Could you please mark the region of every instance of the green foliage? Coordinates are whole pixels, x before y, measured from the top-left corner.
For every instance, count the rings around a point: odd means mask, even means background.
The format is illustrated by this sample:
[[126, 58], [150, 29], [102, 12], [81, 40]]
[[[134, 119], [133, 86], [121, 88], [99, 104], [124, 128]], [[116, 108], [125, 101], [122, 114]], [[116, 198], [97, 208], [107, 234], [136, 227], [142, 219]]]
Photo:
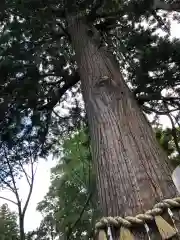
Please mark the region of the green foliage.
[[65, 234], [65, 236], [71, 239], [83, 239], [82, 233], [91, 235], [93, 227], [99, 213], [98, 206], [94, 171], [92, 165], [89, 147], [89, 142], [88, 137], [84, 130], [82, 129], [64, 141], [62, 156], [57, 165], [52, 169], [51, 180], [51, 185], [48, 193], [43, 201], [39, 203], [38, 210], [46, 214], [46, 218], [52, 216], [54, 226], [56, 230], [56, 234]]
[[3, 204], [0, 208], [0, 239], [3, 240], [17, 240], [19, 237], [18, 231], [17, 218], [16, 214], [13, 212], [11, 212], [6, 204]]
[[[67, 28], [68, 24], [67, 14], [81, 15], [90, 27], [94, 26], [101, 34], [103, 43], [109, 51], [112, 51], [119, 62], [121, 69], [144, 112], [148, 114], [154, 113], [156, 121], [159, 115], [166, 115], [170, 118], [174, 118], [173, 113], [175, 112], [176, 117], [170, 129], [158, 130], [157, 136], [162, 146], [173, 160], [178, 159], [179, 149], [178, 130], [180, 103], [179, 105], [180, 93], [180, 39], [170, 39], [168, 17], [166, 13], [162, 15], [152, 9], [153, 1], [131, 1], [99, 0], [94, 1], [86, 0], [72, 1], [68, 0], [64, 1], [5, 0], [1, 3], [0, 14], [1, 23], [0, 44], [0, 140], [1, 158], [5, 159], [6, 152], [11, 161], [13, 168], [18, 173], [19, 169], [15, 157], [14, 150], [26, 160], [27, 149], [25, 145], [26, 141], [30, 141], [37, 156], [46, 156], [49, 152], [59, 154], [60, 143], [70, 134], [70, 138], [65, 140], [63, 147], [63, 156], [59, 156], [60, 160], [56, 167], [52, 170], [52, 183], [48, 193], [44, 200], [40, 203], [38, 208], [46, 214], [46, 218], [36, 234], [37, 240], [39, 235], [44, 239], [52, 233], [58, 234], [65, 233], [75, 239], [80, 239], [83, 231], [89, 233], [94, 223], [95, 215], [98, 214], [95, 187], [95, 180], [87, 143], [84, 131], [76, 132], [80, 127], [84, 127], [86, 121], [84, 106], [81, 101], [80, 78], [77, 71], [78, 67], [75, 61], [71, 41]], [[1, 177], [4, 178], [3, 170], [7, 170], [2, 163], [1, 168]], [[163, 31], [164, 37], [156, 33], [159, 29]], [[146, 21], [147, 27], [142, 24]], [[54, 219], [53, 224], [50, 219]]]
[[40, 226], [35, 230], [31, 232], [28, 232], [26, 235], [26, 239], [29, 240], [53, 240], [57, 235], [57, 233], [54, 228], [54, 218], [53, 220], [52, 216], [46, 216], [41, 222]]
[[[180, 129], [178, 128], [175, 129], [175, 131], [169, 128], [163, 129], [159, 127], [155, 129], [156, 135], [156, 137], [160, 144], [163, 149], [167, 154], [168, 155], [172, 165], [175, 167], [180, 164], [180, 154], [179, 150], [180, 136]], [[177, 140], [177, 144], [176, 146], [176, 142]], [[174, 139], [175, 138], [177, 139]]]
[[[84, 113], [84, 107], [79, 101], [81, 94], [76, 64], [67, 27], [68, 26], [67, 15], [72, 13], [79, 16], [83, 16], [89, 26], [95, 26], [103, 37], [103, 42], [114, 53], [120, 64], [122, 71], [126, 70], [126, 76], [136, 97], [143, 105], [143, 110], [147, 113], [165, 113], [164, 101], [172, 110], [179, 109], [179, 91], [180, 67], [179, 43], [178, 39], [171, 41], [169, 37], [169, 28], [168, 17], [166, 13], [162, 15], [152, 9], [153, 1], [134, 1], [98, 0], [92, 1], [88, 0], [80, 1], [36, 1], [32, 0], [14, 1], [5, 0], [2, 4], [1, 10], [1, 25], [2, 29], [0, 39], [1, 48], [0, 55], [1, 59], [0, 66], [0, 93], [1, 97], [0, 106], [0, 121], [1, 141], [4, 141], [4, 134], [8, 143], [15, 144], [13, 138], [17, 135], [23, 137], [32, 137], [41, 143], [42, 155], [46, 155], [53, 146], [58, 143], [58, 135], [64, 136], [65, 132], [71, 132], [82, 124]], [[159, 28], [164, 32], [165, 38], [161, 37], [156, 33]], [[161, 90], [168, 90], [173, 89], [165, 98]], [[142, 25], [144, 20], [148, 24], [146, 28]], [[56, 106], [60, 107], [58, 111]]]

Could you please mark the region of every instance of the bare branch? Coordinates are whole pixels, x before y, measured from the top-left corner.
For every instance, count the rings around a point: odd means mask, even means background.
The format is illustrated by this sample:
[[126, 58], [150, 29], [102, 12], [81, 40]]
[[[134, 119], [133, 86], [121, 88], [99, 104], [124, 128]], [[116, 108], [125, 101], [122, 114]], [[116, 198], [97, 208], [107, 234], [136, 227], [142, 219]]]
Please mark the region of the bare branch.
[[18, 203], [12, 200], [5, 197], [0, 196], [0, 198], [10, 202], [16, 205], [18, 205]]
[[150, 107], [146, 106], [142, 105], [144, 106], [141, 106], [143, 111], [148, 112], [153, 112], [159, 115], [166, 115], [172, 112], [174, 112], [180, 110], [180, 108], [178, 108], [170, 110], [164, 111], [160, 111]]
[[151, 94], [139, 96], [136, 97], [137, 100], [140, 101], [146, 102], [156, 100], [170, 101], [173, 102], [178, 100], [179, 102], [180, 98], [178, 97], [164, 97], [158, 94], [154, 93]]
[[13, 183], [13, 187], [14, 193], [16, 197], [18, 204], [19, 207], [21, 204], [20, 198], [19, 197], [17, 188], [16, 183], [14, 176], [14, 174], [11, 164], [10, 165], [8, 157], [6, 151], [6, 150], [4, 147], [4, 152], [7, 162], [8, 167], [10, 171], [10, 175]]
[[60, 119], [62, 118], [57, 112], [53, 110], [52, 112]]
[[23, 215], [24, 216], [27, 209], [27, 207], [29, 203], [33, 188], [34, 182], [34, 165], [32, 160], [31, 163], [31, 182], [29, 186], [30, 186], [29, 192], [24, 206], [23, 209], [22, 213]]
[[[21, 167], [21, 170], [24, 174], [29, 185], [29, 190], [25, 204], [23, 208], [22, 207], [22, 202], [20, 198], [16, 184], [15, 177], [14, 173], [13, 168], [9, 159], [9, 157], [6, 151], [6, 149], [4, 146], [4, 154], [9, 170], [12, 183], [13, 186], [12, 186], [1, 177], [0, 178], [0, 179], [8, 188], [12, 190], [15, 195], [17, 202], [14, 201], [4, 197], [0, 197], [1, 198], [5, 200], [9, 201], [17, 205], [18, 207], [19, 216], [20, 218], [24, 218], [25, 213], [27, 209], [27, 207], [29, 203], [33, 188], [35, 172], [34, 174], [34, 165], [36, 157], [37, 157], [36, 151], [35, 149], [35, 154], [31, 151], [31, 147], [29, 143], [28, 144], [28, 149], [30, 158], [31, 170], [31, 176], [28, 176], [27, 172], [24, 167], [22, 162], [21, 159], [18, 159], [19, 166]], [[17, 148], [14, 150], [14, 154], [17, 154], [18, 149]]]
[[19, 163], [24, 174], [26, 178], [27, 182], [29, 185], [30, 187], [30, 182], [29, 177], [25, 169], [24, 168], [22, 163], [20, 159], [19, 162]]
[[23, 215], [24, 216], [28, 206], [32, 192], [34, 183], [34, 179], [36, 171], [36, 169], [34, 169], [34, 165], [36, 157], [36, 152], [34, 156], [34, 152], [33, 154], [31, 150], [30, 144], [28, 145], [30, 157], [31, 173], [31, 178], [30, 176], [31, 181], [27, 182], [29, 183], [29, 192], [24, 206], [23, 209], [22, 213]]

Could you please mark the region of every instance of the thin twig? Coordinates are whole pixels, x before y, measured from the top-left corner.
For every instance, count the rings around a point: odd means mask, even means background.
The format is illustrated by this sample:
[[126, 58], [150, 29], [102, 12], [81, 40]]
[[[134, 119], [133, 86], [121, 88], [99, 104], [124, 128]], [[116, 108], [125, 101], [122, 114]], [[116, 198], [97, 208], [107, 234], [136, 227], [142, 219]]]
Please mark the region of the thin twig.
[[172, 112], [174, 112], [180, 110], [179, 106], [178, 108], [166, 111], [159, 111], [150, 107], [146, 106], [142, 105], [144, 106], [141, 106], [143, 111], [153, 112], [159, 115], [166, 115]]

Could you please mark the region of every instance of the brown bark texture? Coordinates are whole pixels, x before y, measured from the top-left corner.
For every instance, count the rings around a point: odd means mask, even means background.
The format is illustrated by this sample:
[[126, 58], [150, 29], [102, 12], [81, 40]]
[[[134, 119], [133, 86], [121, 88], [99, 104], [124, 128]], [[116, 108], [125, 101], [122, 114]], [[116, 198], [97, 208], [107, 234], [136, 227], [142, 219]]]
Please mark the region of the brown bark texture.
[[[97, 181], [99, 196], [102, 212], [104, 216], [125, 216], [129, 215], [134, 216], [139, 213], [143, 213], [147, 210], [152, 208], [154, 204], [163, 199], [175, 197], [177, 193], [171, 177], [172, 170], [169, 165], [167, 156], [160, 147], [157, 141], [150, 125], [132, 95], [125, 82], [117, 64], [112, 55], [102, 48], [99, 48], [93, 38], [88, 36], [88, 26], [84, 23], [74, 17], [69, 17], [69, 31], [71, 35], [74, 49], [81, 79], [82, 91], [88, 117], [91, 139], [93, 160], [96, 169]], [[138, 233], [134, 239], [146, 239], [146, 234], [142, 233]], [[154, 239], [161, 239], [158, 233], [154, 233]]]

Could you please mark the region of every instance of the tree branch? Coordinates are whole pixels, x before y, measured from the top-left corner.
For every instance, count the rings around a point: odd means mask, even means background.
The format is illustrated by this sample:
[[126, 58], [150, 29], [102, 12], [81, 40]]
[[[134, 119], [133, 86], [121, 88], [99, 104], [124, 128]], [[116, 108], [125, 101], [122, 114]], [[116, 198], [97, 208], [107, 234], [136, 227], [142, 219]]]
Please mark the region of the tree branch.
[[29, 180], [29, 187], [30, 185], [29, 191], [24, 207], [22, 212], [23, 216], [24, 216], [28, 206], [30, 200], [30, 196], [31, 197], [34, 184], [34, 180], [35, 174], [34, 166], [35, 160], [37, 156], [36, 157], [36, 152], [35, 155], [32, 153], [30, 145], [29, 146], [30, 161], [31, 167], [31, 178], [30, 176], [31, 182]]
[[83, 208], [82, 209], [78, 218], [70, 229], [67, 236], [67, 240], [71, 239], [70, 238], [71, 232], [72, 234], [73, 229], [77, 224], [80, 220], [89, 202], [90, 201], [93, 194], [92, 192], [91, 192], [88, 197], [85, 203]]
[[[22, 170], [22, 171], [24, 174], [29, 185], [30, 185], [30, 182], [29, 177], [25, 169], [24, 168], [24, 167], [20, 159], [18, 159], [19, 164]], [[17, 148], [15, 151], [16, 156], [18, 153], [17, 152]]]
[[24, 168], [22, 163], [21, 162], [20, 160], [19, 163], [26, 178], [27, 182], [29, 185], [30, 187], [30, 182], [29, 177], [25, 169]]
[[67, 78], [64, 85], [60, 88], [55, 91], [52, 92], [51, 98], [52, 100], [46, 104], [37, 108], [40, 110], [52, 110], [54, 107], [59, 101], [66, 91], [72, 87], [78, 82], [80, 81], [80, 78], [78, 72], [75, 72], [75, 74], [71, 76], [67, 76]]
[[172, 112], [174, 112], [180, 110], [180, 108], [170, 110], [166, 111], [159, 111], [150, 107], [146, 106], [141, 106], [143, 111], [145, 111], [147, 114], [147, 112], [150, 113], [154, 112], [155, 113], [159, 115], [166, 115]]
[[151, 93], [153, 94], [139, 96], [135, 96], [136, 100], [142, 102], [146, 102], [156, 100], [169, 101], [173, 102], [177, 100], [179, 101], [180, 99], [179, 97], [164, 97], [158, 94], [154, 93]]
[[32, 178], [29, 191], [25, 204], [23, 208], [22, 215], [24, 216], [27, 209], [27, 207], [29, 203], [33, 188], [34, 180], [34, 174], [32, 174]]
[[15, 192], [12, 186], [2, 178], [0, 176], [0, 180], [5, 186], [6, 184], [6, 188], [10, 190], [14, 193], [15, 193]]
[[5, 197], [0, 196], [0, 198], [10, 202], [16, 205], [18, 205], [18, 203], [16, 203], [16, 202]]
[[165, 22], [161, 19], [161, 16], [158, 16], [156, 11], [154, 10], [152, 10], [152, 13], [154, 17], [158, 23], [160, 27], [162, 27], [165, 32], [167, 32], [168, 35], [170, 35], [170, 30], [169, 26], [167, 26]]
[[4, 152], [8, 167], [10, 171], [10, 175], [13, 183], [13, 187], [14, 193], [16, 197], [18, 203], [18, 207], [21, 207], [21, 202], [18, 194], [18, 190], [17, 189], [15, 180], [13, 170], [10, 163], [9, 162], [8, 156], [7, 155], [6, 150], [4, 147]]
[[169, 4], [164, 1], [158, 0], [154, 0], [154, 2], [153, 9], [157, 10], [159, 9], [167, 11], [175, 11], [180, 12], [180, 3], [175, 3]]

